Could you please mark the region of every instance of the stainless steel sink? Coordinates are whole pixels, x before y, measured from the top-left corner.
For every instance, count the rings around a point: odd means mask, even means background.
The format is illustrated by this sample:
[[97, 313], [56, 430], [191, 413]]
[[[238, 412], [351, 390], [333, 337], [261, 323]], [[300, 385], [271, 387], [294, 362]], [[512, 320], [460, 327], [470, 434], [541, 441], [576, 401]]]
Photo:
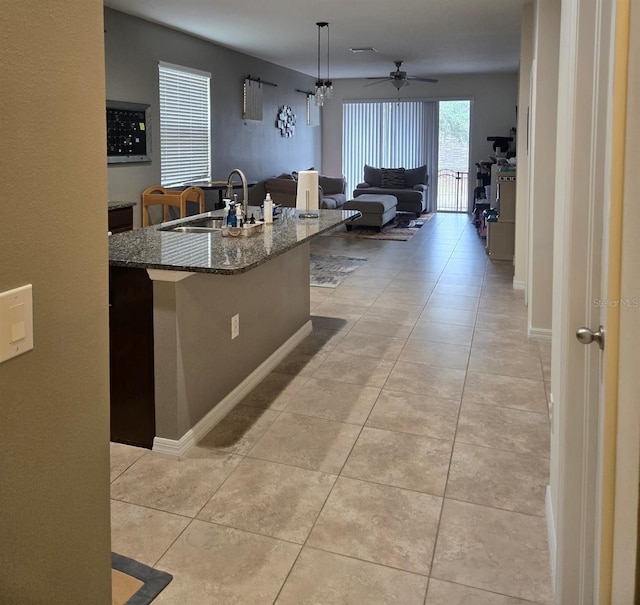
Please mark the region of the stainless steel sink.
[[190, 219], [183, 219], [169, 222], [164, 224], [159, 227], [159, 230], [183, 233], [208, 233], [218, 231], [220, 231], [223, 225], [223, 217], [200, 217], [202, 218]]

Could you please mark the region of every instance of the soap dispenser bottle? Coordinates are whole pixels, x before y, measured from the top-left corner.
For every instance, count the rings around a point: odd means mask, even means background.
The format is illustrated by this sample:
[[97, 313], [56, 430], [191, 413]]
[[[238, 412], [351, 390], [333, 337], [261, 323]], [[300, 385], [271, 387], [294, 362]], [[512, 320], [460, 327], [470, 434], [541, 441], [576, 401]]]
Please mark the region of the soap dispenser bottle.
[[267, 192], [264, 202], [263, 215], [264, 213], [264, 222], [267, 224], [273, 224], [273, 202], [269, 192]]
[[235, 227], [237, 226], [237, 222], [236, 211], [235, 203], [231, 201], [229, 204], [229, 210], [227, 220], [227, 225], [230, 227]]

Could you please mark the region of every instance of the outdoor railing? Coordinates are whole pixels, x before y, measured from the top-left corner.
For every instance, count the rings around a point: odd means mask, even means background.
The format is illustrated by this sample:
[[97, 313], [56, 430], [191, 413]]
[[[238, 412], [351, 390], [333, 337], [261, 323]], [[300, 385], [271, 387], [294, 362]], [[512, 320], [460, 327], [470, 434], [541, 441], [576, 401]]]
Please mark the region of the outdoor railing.
[[468, 172], [455, 171], [450, 169], [443, 169], [438, 171], [437, 196], [437, 211], [468, 212]]

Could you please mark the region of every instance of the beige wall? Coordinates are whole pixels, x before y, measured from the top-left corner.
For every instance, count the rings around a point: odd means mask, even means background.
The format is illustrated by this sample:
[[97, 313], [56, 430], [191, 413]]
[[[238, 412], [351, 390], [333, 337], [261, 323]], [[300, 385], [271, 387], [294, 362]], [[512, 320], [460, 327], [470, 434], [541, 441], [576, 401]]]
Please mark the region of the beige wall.
[[528, 122], [531, 86], [531, 72], [533, 55], [534, 7], [532, 2], [523, 3], [522, 14], [518, 106], [517, 147], [518, 167], [516, 189], [516, 220], [513, 286], [518, 289], [525, 289], [527, 278], [528, 256], [529, 182]]
[[1, 157], [0, 165], [2, 220], [0, 227], [0, 292], [32, 283], [34, 306], [34, 350], [0, 364], [0, 602], [4, 604], [62, 603], [66, 605], [109, 604], [110, 600], [108, 346], [105, 123], [104, 104], [103, 2], [72, 0], [55, 3], [27, 0], [4, 3], [0, 15], [0, 83]]
[[534, 61], [530, 109], [529, 198], [528, 277], [527, 292], [529, 333], [534, 336], [550, 336], [552, 323], [552, 294], [555, 179], [556, 141], [560, 16], [560, 3], [555, 0], [536, 0], [534, 11]]

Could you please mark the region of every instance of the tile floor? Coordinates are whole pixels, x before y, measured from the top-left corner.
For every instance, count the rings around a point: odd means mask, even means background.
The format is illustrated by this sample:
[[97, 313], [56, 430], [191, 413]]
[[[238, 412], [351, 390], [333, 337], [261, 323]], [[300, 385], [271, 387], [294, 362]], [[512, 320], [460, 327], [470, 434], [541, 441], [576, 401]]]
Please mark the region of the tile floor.
[[515, 605], [552, 603], [543, 498], [548, 478], [549, 429], [547, 407], [550, 346], [527, 339], [521, 293], [512, 291], [510, 263], [489, 262], [467, 216], [443, 214], [433, 217], [409, 243], [326, 237], [314, 239], [313, 252], [366, 257], [369, 261], [336, 289], [311, 288], [314, 333], [181, 461], [164, 459], [137, 448], [112, 444], [112, 549], [173, 574], [175, 579], [154, 603], [188, 605], [222, 604], [339, 605]]

